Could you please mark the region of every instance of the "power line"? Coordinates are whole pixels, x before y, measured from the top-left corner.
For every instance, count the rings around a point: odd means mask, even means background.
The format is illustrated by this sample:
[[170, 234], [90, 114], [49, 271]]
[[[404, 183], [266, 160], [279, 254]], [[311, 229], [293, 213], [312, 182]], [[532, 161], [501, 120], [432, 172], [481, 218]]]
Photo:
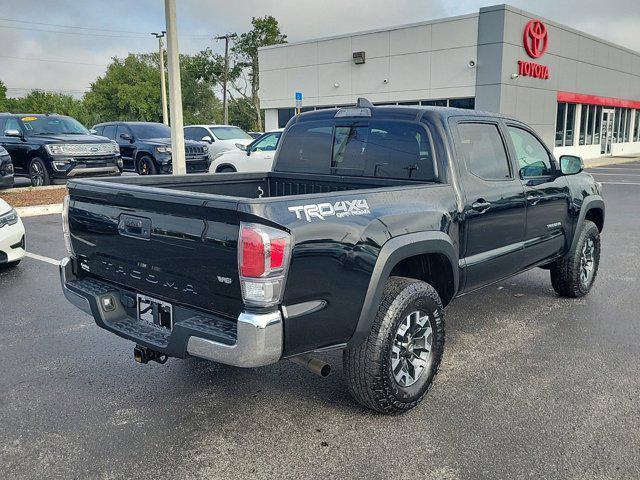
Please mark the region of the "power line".
[[0, 29], [27, 30], [33, 32], [33, 31], [47, 33], [51, 33], [71, 35], [75, 35], [96, 37], [117, 38], [129, 38], [144, 39], [148, 39], [148, 37], [141, 34], [137, 36], [129, 35], [114, 35], [94, 33], [76, 32], [71, 32], [56, 30], [36, 29], [38, 28], [23, 27], [0, 25]]
[[[27, 21], [0, 17], [0, 21], [54, 27], [64, 28], [78, 30], [82, 30], [113, 33], [122, 33], [131, 35], [131, 38], [145, 38], [146, 32], [122, 30], [92, 27], [85, 27], [39, 22]], [[27, 27], [21, 27], [5, 25], [0, 25], [0, 28], [5, 28], [54, 33], [99, 36], [105, 36], [109, 37], [122, 38], [122, 35], [112, 35], [90, 34], [86, 34], [82, 32], [69, 32], [54, 30], [35, 29]], [[211, 35], [201, 34], [194, 34], [192, 35], [179, 35], [183, 37], [205, 39], [209, 39]]]
[[20, 57], [0, 55], [0, 58], [15, 60], [29, 61], [40, 62], [48, 62], [68, 64], [81, 65], [90, 66], [105, 67], [109, 66], [106, 64], [101, 64], [71, 61], [58, 59], [48, 59], [36, 58]]
[[39, 22], [27, 21], [15, 19], [5, 18], [0, 17], [0, 20], [15, 23], [29, 24], [55, 27], [76, 29], [94, 31], [101, 31], [115, 33], [123, 33], [139, 35], [140, 33], [139, 31], [135, 31], [119, 30], [102, 28], [92, 27], [87, 27], [67, 25]]

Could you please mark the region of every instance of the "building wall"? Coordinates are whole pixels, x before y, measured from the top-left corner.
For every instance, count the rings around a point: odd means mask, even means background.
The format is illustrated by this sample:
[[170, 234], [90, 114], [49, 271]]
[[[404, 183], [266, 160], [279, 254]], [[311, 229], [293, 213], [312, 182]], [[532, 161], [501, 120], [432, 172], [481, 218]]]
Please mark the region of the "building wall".
[[[476, 108], [498, 111], [517, 118], [533, 126], [550, 146], [554, 146], [557, 97], [557, 91], [578, 93], [631, 100], [640, 100], [640, 54], [546, 19], [540, 19], [546, 24], [548, 35], [548, 49], [542, 57], [535, 59], [529, 57], [523, 46], [523, 32], [528, 21], [540, 17], [507, 5], [480, 9], [478, 40], [478, 66], [476, 102]], [[517, 60], [533, 61], [549, 67], [551, 77], [547, 80], [521, 76], [512, 80], [511, 75], [518, 72]], [[574, 147], [560, 147], [559, 152], [566, 153], [572, 152], [586, 156], [599, 156], [601, 152], [592, 146], [578, 146], [576, 134]], [[640, 152], [640, 142], [633, 144], [615, 144], [614, 154]]]
[[[261, 107], [267, 110], [295, 106], [294, 95], [297, 90], [304, 94], [303, 107], [353, 104], [360, 95], [374, 102], [424, 100], [431, 99], [473, 97], [475, 93], [476, 70], [468, 65], [470, 61], [476, 62], [476, 50], [478, 13], [377, 31], [373, 31], [263, 48], [259, 51]], [[353, 63], [352, 53], [358, 51], [365, 51], [366, 62], [360, 66]], [[267, 127], [277, 127], [267, 120]], [[274, 114], [267, 114], [272, 120]]]

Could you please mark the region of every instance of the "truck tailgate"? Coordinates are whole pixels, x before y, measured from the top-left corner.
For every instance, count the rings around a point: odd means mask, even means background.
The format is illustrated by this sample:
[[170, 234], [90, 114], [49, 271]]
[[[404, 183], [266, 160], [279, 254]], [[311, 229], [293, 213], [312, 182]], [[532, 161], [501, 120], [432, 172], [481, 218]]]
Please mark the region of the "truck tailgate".
[[237, 243], [239, 224], [236, 200], [217, 198], [197, 193], [181, 192], [158, 188], [85, 180], [69, 183], [69, 222], [73, 248], [78, 260], [79, 274], [99, 278], [175, 304], [181, 304], [234, 317], [242, 310], [242, 298], [238, 280]]

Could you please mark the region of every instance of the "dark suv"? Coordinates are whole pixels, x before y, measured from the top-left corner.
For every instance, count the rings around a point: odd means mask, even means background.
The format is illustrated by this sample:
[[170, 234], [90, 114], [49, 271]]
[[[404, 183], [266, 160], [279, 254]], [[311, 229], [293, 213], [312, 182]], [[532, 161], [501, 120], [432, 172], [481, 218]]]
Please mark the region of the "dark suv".
[[122, 167], [119, 151], [115, 143], [91, 134], [86, 128], [73, 118], [54, 114], [20, 114], [0, 113], [0, 143], [10, 154], [16, 174], [28, 175], [34, 186], [48, 185], [57, 182], [63, 182], [68, 178], [97, 175], [120, 175]]
[[[166, 125], [161, 123], [145, 122], [110, 122], [99, 124], [93, 127], [96, 133], [117, 142], [119, 146], [125, 170], [136, 171], [139, 175], [172, 174], [171, 129]], [[185, 140], [187, 173], [204, 173], [208, 172], [210, 162], [207, 142]]]
[[14, 184], [14, 169], [11, 158], [6, 149], [0, 145], [0, 188], [11, 188]]

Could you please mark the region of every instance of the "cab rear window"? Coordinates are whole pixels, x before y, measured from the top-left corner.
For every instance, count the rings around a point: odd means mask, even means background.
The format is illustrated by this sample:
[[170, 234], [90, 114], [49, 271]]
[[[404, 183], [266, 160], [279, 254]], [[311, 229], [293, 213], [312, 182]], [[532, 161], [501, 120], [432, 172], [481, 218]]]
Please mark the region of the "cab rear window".
[[340, 175], [433, 181], [437, 178], [432, 143], [428, 132], [421, 124], [401, 121], [382, 121], [370, 120], [335, 125], [333, 121], [309, 122], [294, 124], [284, 136], [279, 154], [277, 171], [319, 173]]

